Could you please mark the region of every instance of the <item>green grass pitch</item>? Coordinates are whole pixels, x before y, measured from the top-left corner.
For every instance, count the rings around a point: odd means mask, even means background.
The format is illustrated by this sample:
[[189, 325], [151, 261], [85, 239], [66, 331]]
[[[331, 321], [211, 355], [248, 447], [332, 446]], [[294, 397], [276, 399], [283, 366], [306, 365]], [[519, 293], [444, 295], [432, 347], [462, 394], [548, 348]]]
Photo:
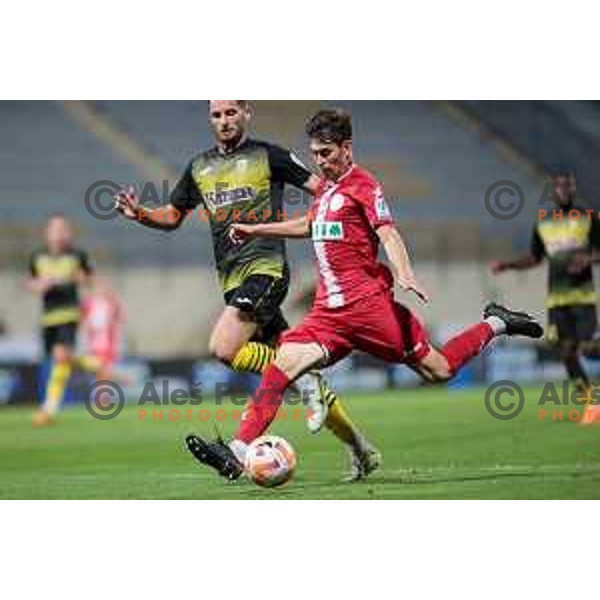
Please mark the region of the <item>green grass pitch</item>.
[[[353, 416], [384, 454], [383, 468], [365, 483], [341, 484], [341, 477], [348, 464], [345, 451], [327, 431], [311, 437], [302, 422], [278, 422], [271, 431], [287, 438], [296, 449], [300, 463], [295, 477], [287, 486], [274, 490], [263, 490], [246, 481], [228, 484], [194, 462], [183, 449], [182, 440], [188, 432], [210, 433], [209, 425], [195, 421], [169, 422], [165, 421], [138, 420], [138, 407], [129, 405], [117, 419], [104, 422], [92, 419], [82, 406], [63, 411], [59, 423], [47, 429], [35, 430], [30, 425], [31, 408], [6, 408], [0, 410], [0, 498], [97, 499], [409, 499], [451, 499], [600, 498], [600, 428], [584, 429], [567, 420], [567, 410], [562, 421], [538, 420], [538, 388], [528, 389], [525, 411], [513, 421], [493, 420], [483, 405], [484, 390], [452, 391], [431, 388], [367, 394], [351, 394], [344, 397]], [[235, 427], [231, 421], [222, 427], [227, 434]], [[216, 408], [207, 403], [202, 407], [212, 411]]]

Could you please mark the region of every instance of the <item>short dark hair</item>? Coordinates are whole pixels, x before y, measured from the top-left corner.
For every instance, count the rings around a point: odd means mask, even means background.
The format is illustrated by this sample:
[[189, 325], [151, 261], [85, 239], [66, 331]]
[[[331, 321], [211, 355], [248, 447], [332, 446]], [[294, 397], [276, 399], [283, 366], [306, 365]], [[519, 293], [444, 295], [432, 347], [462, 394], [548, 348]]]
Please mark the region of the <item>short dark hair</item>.
[[350, 114], [341, 109], [325, 109], [318, 112], [310, 118], [306, 125], [306, 132], [309, 138], [317, 140], [324, 143], [335, 143], [339, 144], [345, 141], [352, 140], [352, 123]]

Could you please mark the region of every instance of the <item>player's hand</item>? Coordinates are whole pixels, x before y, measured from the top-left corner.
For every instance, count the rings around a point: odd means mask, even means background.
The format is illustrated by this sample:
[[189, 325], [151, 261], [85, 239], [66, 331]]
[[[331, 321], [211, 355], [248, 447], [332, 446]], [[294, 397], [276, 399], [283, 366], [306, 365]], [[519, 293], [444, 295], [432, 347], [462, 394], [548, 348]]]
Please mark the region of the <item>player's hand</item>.
[[30, 289], [39, 294], [44, 294], [50, 290], [51, 288], [56, 286], [59, 284], [59, 280], [57, 278], [49, 276], [39, 276], [34, 279], [30, 285]]
[[581, 273], [585, 270], [591, 265], [592, 261], [590, 256], [586, 254], [577, 254], [574, 258], [569, 264], [567, 269], [569, 273], [577, 275]]
[[255, 226], [238, 223], [235, 223], [231, 225], [228, 233], [230, 241], [235, 245], [239, 245], [243, 243], [252, 236]]
[[114, 205], [116, 210], [128, 219], [132, 220], [137, 219], [137, 210], [139, 206], [140, 200], [132, 186], [130, 186], [126, 189], [120, 190], [114, 197]]
[[497, 275], [501, 273], [506, 270], [506, 268], [504, 262], [499, 260], [494, 260], [489, 263], [489, 267], [490, 271], [493, 275]]
[[409, 293], [414, 293], [423, 304], [429, 304], [429, 296], [422, 285], [414, 278], [398, 278], [397, 283], [402, 290]]

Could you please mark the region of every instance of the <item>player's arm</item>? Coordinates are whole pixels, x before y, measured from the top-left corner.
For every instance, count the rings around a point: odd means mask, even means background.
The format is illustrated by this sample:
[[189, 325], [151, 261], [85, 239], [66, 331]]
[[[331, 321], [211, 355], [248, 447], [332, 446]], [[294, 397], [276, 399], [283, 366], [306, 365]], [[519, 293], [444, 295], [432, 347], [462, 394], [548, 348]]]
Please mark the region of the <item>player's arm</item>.
[[508, 260], [498, 260], [490, 262], [490, 270], [495, 275], [511, 270], [519, 270], [517, 271], [527, 270], [536, 267], [543, 261], [545, 254], [545, 249], [536, 226], [533, 232], [529, 251], [516, 259]]
[[37, 276], [35, 277], [29, 277], [25, 282], [25, 288], [30, 292], [34, 294], [41, 295], [45, 294], [48, 290], [56, 284], [56, 282], [53, 278], [44, 276]]
[[392, 224], [387, 224], [379, 227], [376, 231], [381, 242], [393, 271], [396, 283], [405, 291], [415, 293], [423, 303], [427, 303], [429, 299], [426, 292], [415, 276], [405, 242], [397, 228]]
[[[320, 183], [319, 178], [310, 172], [292, 152], [271, 144], [266, 144], [270, 169], [273, 181], [286, 185], [290, 185], [303, 190], [314, 196]], [[234, 223], [229, 230], [229, 236], [233, 243], [239, 244], [252, 237], [261, 237], [285, 239], [296, 239], [310, 237], [310, 219], [306, 216], [296, 219], [292, 219], [284, 221], [249, 225], [249, 224]]]
[[76, 283], [80, 286], [85, 286], [90, 284], [93, 278], [94, 274], [94, 270], [92, 263], [88, 254], [84, 251], [79, 251], [78, 254], [79, 267], [75, 275]]
[[354, 190], [354, 197], [358, 201], [371, 228], [377, 235], [384, 249], [393, 272], [394, 278], [399, 287], [406, 291], [415, 293], [423, 303], [427, 303], [429, 299], [427, 294], [415, 276], [404, 240], [395, 225], [394, 220], [384, 195], [382, 186], [373, 183], [363, 185]]
[[55, 278], [41, 275], [38, 270], [36, 257], [34, 254], [29, 261], [29, 276], [25, 282], [25, 289], [30, 292], [37, 295], [43, 295], [52, 287], [57, 284], [57, 280]]
[[285, 239], [286, 238], [297, 239], [310, 237], [310, 221], [308, 217], [302, 217], [300, 218], [277, 222], [253, 224], [252, 225], [237, 223], [232, 224], [229, 230], [229, 237], [234, 244], [240, 244], [248, 239], [257, 237]]
[[170, 203], [157, 209], [149, 209], [140, 205], [140, 200], [132, 187], [120, 191], [115, 197], [115, 208], [127, 219], [136, 221], [146, 227], [166, 231], [173, 231], [179, 228], [185, 219], [188, 212], [198, 206], [202, 200], [192, 176], [191, 163], [178, 182], [170, 196]]
[[594, 264], [600, 263], [600, 222], [595, 214], [591, 214], [590, 246], [588, 250], [578, 253], [570, 263], [568, 269], [570, 273], [579, 274]]

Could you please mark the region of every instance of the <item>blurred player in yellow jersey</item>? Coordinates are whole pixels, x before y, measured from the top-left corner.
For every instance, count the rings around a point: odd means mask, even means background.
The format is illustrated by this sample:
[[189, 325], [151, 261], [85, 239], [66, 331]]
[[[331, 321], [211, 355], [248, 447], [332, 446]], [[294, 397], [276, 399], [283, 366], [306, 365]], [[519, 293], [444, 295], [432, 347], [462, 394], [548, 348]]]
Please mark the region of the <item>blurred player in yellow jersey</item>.
[[53, 421], [62, 403], [67, 385], [75, 363], [74, 351], [80, 319], [79, 287], [88, 282], [92, 274], [92, 268], [87, 254], [73, 245], [73, 233], [70, 223], [63, 214], [55, 214], [48, 219], [45, 229], [45, 246], [31, 255], [30, 262], [30, 277], [26, 285], [29, 290], [42, 298], [41, 330], [45, 355], [51, 362], [50, 371], [42, 404], [34, 417], [33, 424], [37, 426], [47, 425]]
[[548, 265], [548, 292], [546, 300], [549, 321], [547, 340], [556, 345], [570, 380], [575, 383], [582, 397], [587, 397], [588, 402], [580, 424], [587, 425], [600, 422], [600, 407], [591, 401], [591, 382], [580, 359], [581, 354], [592, 357], [598, 357], [600, 353], [596, 304], [598, 299], [593, 274], [593, 264], [600, 262], [600, 222], [595, 211], [590, 211], [577, 199], [577, 181], [574, 169], [560, 169], [553, 174], [555, 209], [540, 211], [532, 233], [530, 250], [522, 256], [511, 260], [496, 260], [491, 265], [492, 273], [497, 274], [512, 270], [527, 270], [538, 266], [545, 260]]
[[[284, 187], [289, 184], [313, 195], [319, 184], [319, 178], [306, 169], [290, 151], [269, 143], [249, 138], [246, 133], [251, 117], [251, 109], [247, 101], [222, 100], [209, 102], [209, 119], [217, 145], [193, 157], [172, 193], [167, 210], [178, 218], [165, 220], [163, 212], [143, 210], [133, 190], [124, 191], [117, 196], [116, 205], [123, 215], [148, 227], [174, 230], [186, 219], [189, 212], [201, 207], [209, 213], [216, 265], [226, 306], [212, 333], [210, 347], [212, 354], [237, 371], [262, 373], [274, 359], [274, 346], [278, 338], [289, 327], [280, 309], [289, 287], [289, 272], [285, 244], [282, 240], [255, 240], [240, 247], [233, 244], [228, 235], [229, 226], [236, 220], [276, 221], [282, 217]], [[309, 412], [308, 427], [313, 432], [319, 431], [324, 424], [349, 448], [352, 462], [351, 480], [361, 479], [377, 468], [380, 460], [379, 454], [350, 420], [335, 393], [327, 388], [317, 372], [310, 372], [296, 382], [297, 387], [308, 401]]]

